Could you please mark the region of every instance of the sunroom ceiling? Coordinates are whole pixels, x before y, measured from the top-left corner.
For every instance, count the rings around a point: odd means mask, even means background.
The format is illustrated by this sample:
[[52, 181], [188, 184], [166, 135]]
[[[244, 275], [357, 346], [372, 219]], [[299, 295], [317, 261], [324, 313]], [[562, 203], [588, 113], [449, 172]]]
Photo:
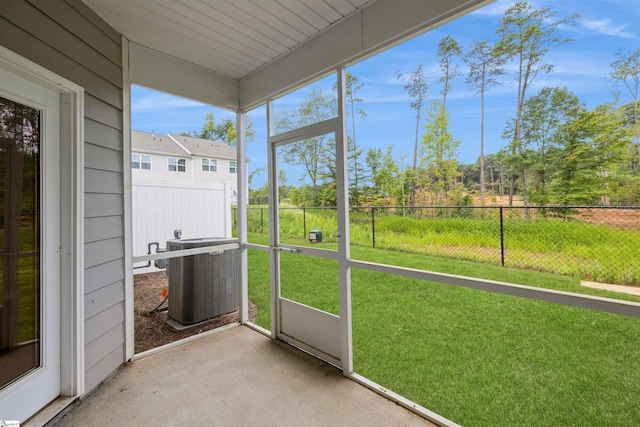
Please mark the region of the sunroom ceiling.
[[102, 18], [131, 41], [234, 79], [240, 80], [322, 32], [332, 25], [354, 13], [360, 8], [375, 2], [375, 0], [83, 0]]

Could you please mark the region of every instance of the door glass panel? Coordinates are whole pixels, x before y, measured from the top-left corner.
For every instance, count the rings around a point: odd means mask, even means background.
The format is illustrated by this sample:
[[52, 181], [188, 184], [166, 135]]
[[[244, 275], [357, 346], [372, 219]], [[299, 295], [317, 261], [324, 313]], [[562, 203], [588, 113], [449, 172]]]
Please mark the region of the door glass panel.
[[0, 97], [0, 255], [0, 389], [34, 369], [40, 366], [40, 226], [40, 111]]
[[337, 250], [337, 228], [336, 161], [335, 136], [333, 132], [277, 147], [277, 181], [278, 189], [279, 241], [286, 244], [311, 245], [321, 249]]

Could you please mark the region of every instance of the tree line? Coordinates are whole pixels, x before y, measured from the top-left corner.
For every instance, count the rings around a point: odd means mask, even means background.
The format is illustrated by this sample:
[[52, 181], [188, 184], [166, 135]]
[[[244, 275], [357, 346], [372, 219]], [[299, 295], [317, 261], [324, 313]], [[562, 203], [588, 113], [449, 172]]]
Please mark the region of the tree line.
[[[357, 137], [357, 120], [367, 120], [359, 93], [365, 85], [356, 76], [346, 72], [346, 109], [349, 126], [346, 138], [350, 205], [464, 205], [473, 203], [470, 194], [477, 194], [482, 206], [490, 195], [508, 196], [509, 207], [517, 197], [524, 205], [640, 205], [640, 126], [639, 122], [640, 48], [631, 52], [618, 52], [607, 77], [615, 87], [613, 101], [590, 109], [573, 93], [565, 87], [544, 87], [532, 95], [534, 85], [541, 75], [552, 73], [556, 65], [548, 59], [553, 49], [573, 41], [562, 36], [562, 29], [575, 25], [580, 16], [557, 17], [550, 8], [535, 8], [525, 1], [519, 1], [505, 11], [500, 20], [493, 40], [474, 40], [466, 48], [448, 34], [438, 43], [439, 95], [429, 98], [424, 63], [409, 71], [397, 70], [396, 76], [411, 99], [409, 106], [415, 117], [415, 131], [411, 158], [394, 156], [393, 147], [364, 149]], [[323, 135], [278, 148], [280, 197], [300, 205], [335, 206], [336, 200], [335, 139], [333, 135]], [[477, 96], [481, 112], [478, 127], [479, 156], [475, 164], [463, 164], [458, 161], [460, 142], [453, 133], [446, 100], [454, 85], [463, 79], [465, 88]], [[501, 137], [505, 143], [497, 153], [485, 154], [485, 95], [511, 78], [517, 90], [512, 118], [505, 124]], [[273, 128], [279, 133], [337, 116], [336, 86], [331, 90], [312, 89], [296, 110], [277, 111]], [[287, 174], [287, 164], [302, 171], [301, 182], [291, 183]], [[266, 199], [267, 189], [251, 190], [250, 198], [257, 203]], [[620, 106], [618, 99], [623, 93], [633, 101]]]
[[[405, 174], [410, 183], [409, 205], [413, 205], [420, 196], [423, 203], [456, 205], [470, 193], [477, 192], [484, 206], [488, 187], [493, 195], [507, 195], [511, 207], [515, 196], [520, 196], [524, 205], [637, 205], [640, 201], [639, 168], [640, 154], [638, 115], [638, 91], [640, 84], [640, 49], [630, 53], [619, 52], [611, 65], [610, 80], [627, 91], [634, 101], [619, 108], [613, 101], [590, 110], [565, 87], [546, 87], [529, 97], [530, 90], [539, 75], [552, 72], [555, 65], [546, 59], [552, 49], [572, 41], [559, 35], [559, 28], [574, 25], [579, 15], [557, 18], [549, 8], [534, 9], [528, 2], [519, 2], [506, 10], [496, 31], [497, 41], [473, 41], [466, 53], [452, 36], [445, 36], [437, 45], [442, 87], [441, 98], [432, 100], [427, 112], [424, 134], [419, 138], [421, 111], [425, 103], [427, 86], [422, 63], [409, 73], [397, 72], [398, 77], [405, 83], [405, 90], [413, 100], [410, 107], [416, 111], [416, 129], [413, 165]], [[466, 88], [479, 96], [481, 111], [479, 134], [480, 156], [474, 165], [462, 165], [457, 160], [457, 152], [460, 142], [450, 133], [446, 99], [453, 80], [464, 75], [459, 70], [458, 64], [466, 64]], [[507, 123], [501, 136], [507, 144], [496, 153], [484, 155], [485, 93], [502, 83], [509, 68], [517, 88], [516, 105], [513, 118]]]

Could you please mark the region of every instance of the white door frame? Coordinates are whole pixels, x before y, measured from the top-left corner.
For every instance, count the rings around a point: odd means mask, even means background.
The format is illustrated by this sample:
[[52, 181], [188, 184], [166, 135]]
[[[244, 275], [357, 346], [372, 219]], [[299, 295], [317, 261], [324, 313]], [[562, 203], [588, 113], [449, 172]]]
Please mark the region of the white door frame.
[[[61, 255], [60, 276], [60, 309], [61, 313], [60, 332], [60, 396], [78, 396], [84, 393], [84, 281], [84, 253], [83, 249], [84, 229], [84, 195], [83, 152], [84, 89], [76, 84], [40, 66], [5, 48], [0, 45], [0, 68], [18, 75], [36, 84], [60, 94], [61, 101], [60, 110], [60, 184], [61, 188], [60, 211], [60, 251]], [[10, 385], [3, 393], [10, 393], [12, 388]]]
[[[270, 238], [271, 324], [271, 334], [272, 338], [286, 341], [313, 354], [319, 358], [340, 367], [345, 375], [353, 374], [351, 286], [350, 273], [350, 243], [348, 213], [348, 179], [345, 100], [346, 88], [344, 67], [336, 69], [338, 100], [337, 117], [300, 128], [274, 135], [273, 122], [273, 101], [268, 101], [267, 107], [269, 187]], [[281, 245], [279, 240], [278, 187], [277, 147], [316, 136], [331, 133], [335, 134], [336, 145], [336, 186], [338, 229], [338, 251], [333, 251], [290, 245]], [[339, 291], [340, 311], [338, 316], [283, 298], [280, 292], [280, 251], [284, 251], [323, 258], [337, 260], [339, 272]]]

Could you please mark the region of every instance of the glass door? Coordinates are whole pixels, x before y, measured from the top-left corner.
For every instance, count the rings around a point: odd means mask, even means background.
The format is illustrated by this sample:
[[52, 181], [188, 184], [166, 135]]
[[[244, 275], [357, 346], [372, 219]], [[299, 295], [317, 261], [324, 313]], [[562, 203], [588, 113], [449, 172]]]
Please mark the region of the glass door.
[[0, 418], [24, 421], [60, 394], [60, 262], [59, 253], [60, 241], [59, 162], [60, 98], [58, 94], [32, 83], [4, 70], [0, 70], [0, 296]]
[[0, 267], [0, 292], [2, 296], [0, 308], [0, 360], [5, 369], [0, 370], [0, 387], [10, 383], [40, 365], [40, 307], [39, 228], [39, 215], [40, 111], [0, 97], [0, 122], [3, 128], [0, 132], [0, 219], [2, 226], [0, 237], [1, 258]]

